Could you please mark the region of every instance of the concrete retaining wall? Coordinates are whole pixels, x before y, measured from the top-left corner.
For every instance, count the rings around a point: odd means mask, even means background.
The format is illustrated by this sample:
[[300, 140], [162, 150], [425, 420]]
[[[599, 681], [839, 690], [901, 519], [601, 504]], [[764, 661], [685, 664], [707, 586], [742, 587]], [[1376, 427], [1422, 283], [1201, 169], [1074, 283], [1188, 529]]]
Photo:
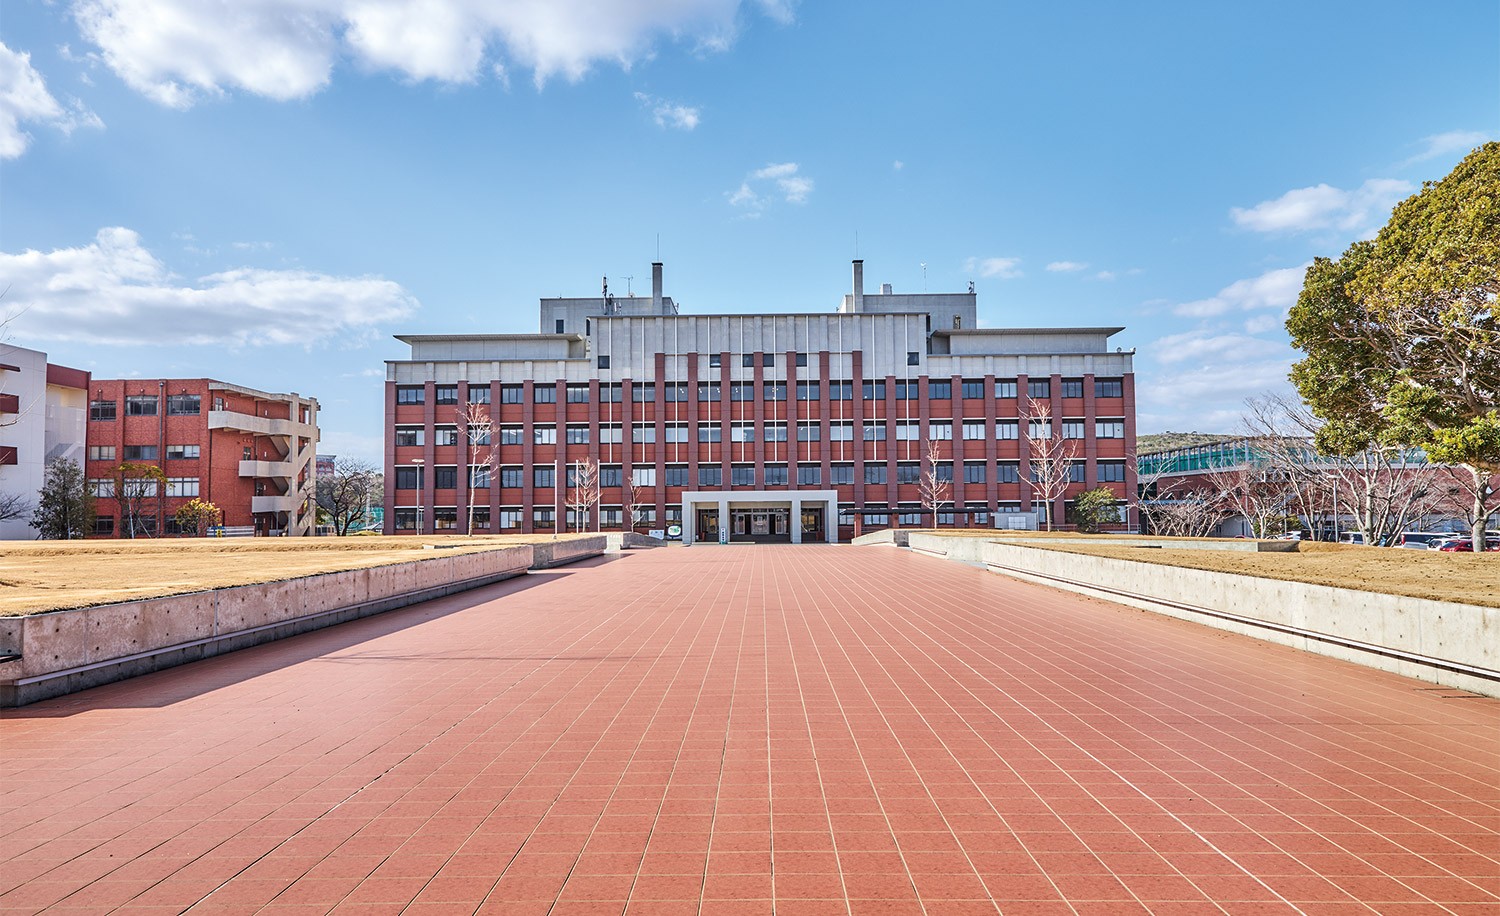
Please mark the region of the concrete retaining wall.
[[851, 544], [860, 546], [878, 544], [892, 544], [899, 547], [908, 547], [909, 529], [883, 529], [869, 534], [861, 535], [852, 539]]
[[531, 545], [535, 557], [531, 569], [546, 569], [588, 558], [602, 555], [607, 547], [607, 536], [602, 534], [581, 537], [563, 538], [553, 541], [543, 541]]
[[974, 538], [952, 538], [913, 534], [911, 549], [957, 561], [979, 564], [992, 571], [1358, 663], [1429, 682], [1500, 697], [1500, 609], [1057, 551]]
[[0, 656], [11, 656], [0, 663], [0, 706], [17, 706], [243, 648], [522, 575], [534, 565], [533, 546], [523, 545], [253, 585], [27, 616], [0, 618]]
[[632, 532], [614, 532], [605, 534], [607, 542], [606, 552], [619, 552], [626, 549], [633, 549], [652, 548], [665, 546], [667, 542], [663, 539]]

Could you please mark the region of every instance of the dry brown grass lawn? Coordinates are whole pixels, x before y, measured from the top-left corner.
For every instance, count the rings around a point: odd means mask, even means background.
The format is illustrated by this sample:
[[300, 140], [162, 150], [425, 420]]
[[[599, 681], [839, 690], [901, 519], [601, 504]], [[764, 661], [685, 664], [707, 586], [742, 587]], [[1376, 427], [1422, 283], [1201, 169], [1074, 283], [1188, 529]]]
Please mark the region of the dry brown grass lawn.
[[[503, 546], [552, 540], [551, 535], [401, 537], [173, 539], [7, 542], [0, 550], [0, 616], [12, 616], [287, 579], [302, 576], [406, 562], [456, 552], [474, 552]], [[442, 551], [423, 550], [423, 545], [441, 545]]]
[[1298, 542], [1296, 551], [1255, 553], [1244, 551], [1127, 547], [1108, 543], [1127, 535], [1081, 535], [1069, 532], [942, 531], [942, 535], [983, 536], [1005, 541], [1006, 536], [1086, 539], [1086, 543], [1060, 543], [1040, 548], [1199, 569], [1500, 608], [1500, 553], [1449, 553], [1414, 549], [1368, 547], [1317, 542]]

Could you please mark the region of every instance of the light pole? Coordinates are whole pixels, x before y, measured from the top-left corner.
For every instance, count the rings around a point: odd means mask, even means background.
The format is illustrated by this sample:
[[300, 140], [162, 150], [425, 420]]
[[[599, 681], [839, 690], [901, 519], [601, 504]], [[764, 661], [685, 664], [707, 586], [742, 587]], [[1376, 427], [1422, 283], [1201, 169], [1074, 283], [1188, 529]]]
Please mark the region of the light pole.
[[423, 504], [423, 467], [425, 459], [418, 458], [412, 459], [411, 463], [416, 466], [417, 472], [418, 509], [416, 523], [417, 533], [419, 536], [423, 533], [422, 526]]

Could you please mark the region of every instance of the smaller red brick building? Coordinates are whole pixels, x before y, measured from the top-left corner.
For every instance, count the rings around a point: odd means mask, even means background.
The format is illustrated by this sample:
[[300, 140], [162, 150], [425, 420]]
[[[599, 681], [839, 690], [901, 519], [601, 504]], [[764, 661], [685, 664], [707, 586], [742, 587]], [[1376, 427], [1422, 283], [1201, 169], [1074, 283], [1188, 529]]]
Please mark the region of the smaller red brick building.
[[[221, 524], [240, 533], [262, 535], [311, 535], [314, 531], [318, 402], [314, 398], [267, 392], [210, 379], [92, 379], [89, 384], [89, 417], [87, 427], [87, 474], [98, 501], [95, 535], [106, 537], [143, 536], [183, 535], [173, 519], [178, 508], [196, 497], [215, 504], [225, 513]], [[113, 472], [126, 462], [159, 467], [167, 479], [134, 509], [115, 494]]]

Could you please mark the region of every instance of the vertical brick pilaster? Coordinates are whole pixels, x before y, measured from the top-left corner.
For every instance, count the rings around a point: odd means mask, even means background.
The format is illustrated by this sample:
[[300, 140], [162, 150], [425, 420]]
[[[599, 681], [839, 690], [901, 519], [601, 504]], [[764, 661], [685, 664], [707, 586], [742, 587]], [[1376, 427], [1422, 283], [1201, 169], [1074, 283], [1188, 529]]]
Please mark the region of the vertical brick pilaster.
[[[830, 421], [831, 407], [830, 393], [831, 371], [831, 352], [827, 349], [818, 351], [820, 388], [819, 395], [819, 434], [818, 451], [820, 462], [821, 488], [833, 489], [831, 471], [832, 449]], [[835, 507], [835, 517], [824, 521], [837, 527], [837, 507]]]
[[665, 435], [666, 412], [665, 408], [666, 362], [666, 353], [659, 352], [654, 355], [654, 372], [655, 376], [654, 395], [654, 442], [650, 451], [656, 476], [655, 499], [657, 526], [665, 529], [666, 488], [665, 483], [665, 461], [667, 450]]
[[534, 431], [535, 410], [534, 399], [534, 380], [528, 379], [522, 382], [522, 413], [523, 417], [522, 442], [522, 533], [531, 533], [534, 529], [533, 513], [535, 496]]
[[[863, 422], [864, 418], [863, 383], [863, 353], [857, 349], [850, 352], [852, 367], [851, 378], [852, 390], [853, 440], [851, 444], [854, 460], [854, 507], [857, 513], [864, 508], [865, 503]], [[856, 534], [862, 529], [859, 514], [856, 514]]]
[[882, 386], [884, 393], [885, 413], [884, 424], [886, 432], [885, 451], [885, 462], [887, 470], [887, 503], [891, 510], [892, 527], [899, 527], [899, 497], [897, 463], [899, 455], [899, 444], [896, 431], [897, 417], [894, 375], [887, 375]]
[[[1059, 437], [1063, 434], [1061, 426], [1063, 419], [1061, 388], [1061, 375], [1053, 372], [1050, 376], [1049, 393], [1054, 437]], [[1066, 522], [1064, 508], [1067, 486], [1063, 486], [1063, 492], [1057, 496], [1050, 510], [1055, 527]]]
[[491, 485], [489, 489], [489, 501], [491, 513], [491, 532], [499, 532], [499, 514], [501, 489], [500, 484], [500, 463], [499, 429], [500, 381], [497, 377], [490, 382], [490, 401], [488, 413], [491, 419], [492, 431], [491, 453], [494, 457], [491, 470]]
[[[456, 448], [456, 508], [458, 515], [457, 530], [468, 533], [469, 504], [470, 500], [469, 457], [469, 446], [468, 431], [466, 426], [461, 429]], [[466, 416], [468, 401], [468, 382], [466, 378], [457, 382], [458, 404], [450, 408], [455, 411], [455, 425], [460, 413]]]
[[953, 499], [955, 510], [955, 524], [961, 527], [970, 527], [968, 517], [965, 512], [967, 495], [963, 475], [963, 467], [966, 454], [962, 431], [963, 419], [962, 376], [954, 374], [950, 379], [951, 393], [952, 431], [951, 450], [954, 468]]
[[[719, 404], [721, 435], [719, 447], [721, 470], [721, 489], [728, 491], [731, 485], [732, 475], [731, 465], [733, 454], [730, 427], [735, 404], [730, 400], [732, 379], [731, 364], [731, 355], [727, 350], [720, 353], [720, 399]], [[730, 521], [725, 518], [719, 521], [722, 530]]]
[[798, 482], [802, 443], [799, 442], [798, 432], [805, 409], [797, 397], [797, 385], [799, 376], [796, 363], [796, 351], [790, 350], [784, 354], [786, 360], [785, 367], [786, 408], [784, 415], [787, 430], [786, 459], [788, 470], [788, 482], [787, 487], [789, 491], [798, 489]]
[[[998, 444], [996, 432], [996, 422], [997, 410], [995, 392], [995, 375], [987, 374], [984, 379], [985, 426], [986, 430], [985, 443], [985, 497], [988, 512], [992, 514], [996, 512], [998, 507]], [[991, 527], [995, 523], [991, 517]]]
[[[589, 406], [588, 410], [589, 436], [588, 456], [591, 461], [597, 468], [601, 462], [600, 399], [601, 387], [599, 379], [595, 378], [589, 381]], [[600, 530], [599, 504], [602, 500], [602, 485], [600, 489], [600, 498], [591, 509], [588, 521], [591, 530]]]
[[1021, 509], [1024, 513], [1032, 510], [1032, 488], [1030, 476], [1030, 455], [1029, 420], [1031, 409], [1028, 390], [1029, 376], [1022, 372], [1017, 378], [1017, 397], [1018, 453], [1019, 457], [1018, 472], [1020, 483]]
[[[630, 500], [634, 465], [634, 448], [633, 433], [635, 417], [633, 386], [633, 379], [621, 379], [621, 480], [622, 510]], [[622, 511], [622, 529], [628, 532], [634, 529], [629, 513]]]
[[752, 357], [754, 364], [752, 368], [752, 415], [755, 432], [755, 439], [752, 450], [754, 461], [754, 470], [757, 489], [765, 489], [765, 476], [764, 472], [766, 449], [764, 385], [765, 377], [762, 351], [755, 351]]
[[1123, 374], [1122, 385], [1125, 443], [1125, 498], [1128, 504], [1127, 513], [1127, 525], [1132, 530], [1139, 530], [1137, 465], [1135, 460], [1136, 450], [1136, 416], [1134, 382], [1134, 376], [1132, 372]]
[[420, 527], [420, 533], [431, 533], [435, 530], [433, 523], [435, 504], [435, 423], [436, 416], [435, 391], [435, 381], [430, 379], [424, 383], [424, 396], [423, 411], [424, 423], [423, 468], [419, 472], [422, 495]]
[[554, 410], [554, 423], [556, 430], [556, 468], [554, 474], [554, 530], [566, 531], [567, 503], [566, 473], [568, 465], [568, 450], [566, 440], [566, 384], [564, 378], [555, 381]]
[[[699, 440], [699, 414], [698, 383], [699, 355], [695, 352], [687, 354], [687, 374], [688, 396], [687, 406], [688, 420], [687, 445], [686, 450], [688, 458], [688, 485], [685, 490], [698, 490]], [[686, 512], [682, 523], [685, 528], [695, 521], [686, 517]], [[696, 528], [687, 529], [692, 532], [696, 532]]]
[[[928, 449], [930, 413], [929, 390], [929, 377], [924, 374], [917, 379], [918, 391], [918, 436], [917, 443], [919, 466], [919, 480], [923, 479], [929, 470]], [[935, 512], [931, 519], [932, 527], [937, 528], [937, 518]]]
[[1097, 440], [1095, 434], [1096, 405], [1095, 394], [1095, 376], [1091, 373], [1084, 376], [1084, 431], [1085, 489], [1093, 489], [1097, 484]]

